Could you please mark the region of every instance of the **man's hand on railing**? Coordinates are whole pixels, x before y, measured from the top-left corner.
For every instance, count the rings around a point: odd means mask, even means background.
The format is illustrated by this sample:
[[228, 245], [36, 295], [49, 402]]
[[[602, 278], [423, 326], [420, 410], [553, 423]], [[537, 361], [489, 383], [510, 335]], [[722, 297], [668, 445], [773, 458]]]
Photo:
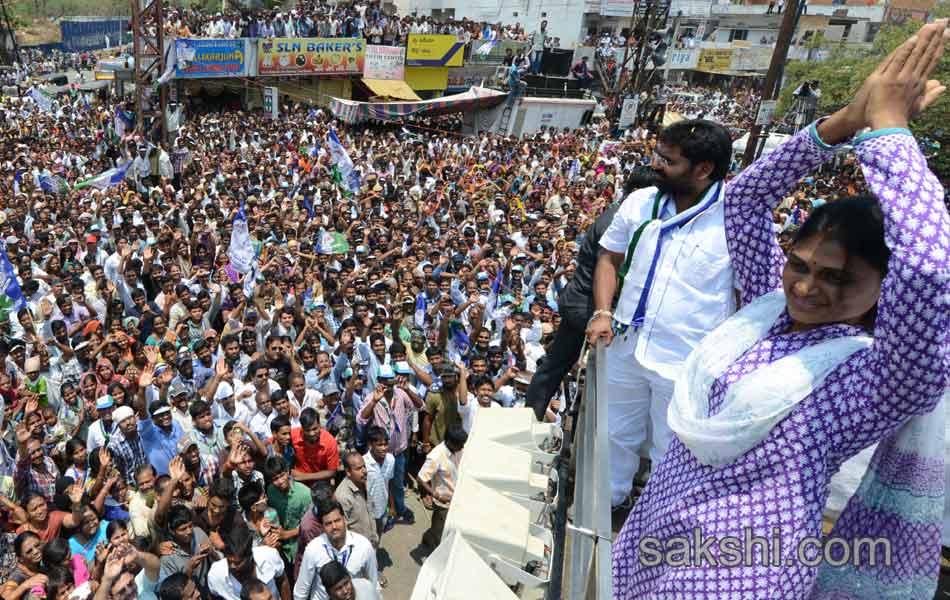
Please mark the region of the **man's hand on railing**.
[[604, 339], [605, 346], [609, 346], [613, 338], [612, 317], [611, 311], [607, 310], [596, 310], [590, 320], [589, 320], [586, 331], [587, 342], [592, 346], [596, 346], [597, 339]]

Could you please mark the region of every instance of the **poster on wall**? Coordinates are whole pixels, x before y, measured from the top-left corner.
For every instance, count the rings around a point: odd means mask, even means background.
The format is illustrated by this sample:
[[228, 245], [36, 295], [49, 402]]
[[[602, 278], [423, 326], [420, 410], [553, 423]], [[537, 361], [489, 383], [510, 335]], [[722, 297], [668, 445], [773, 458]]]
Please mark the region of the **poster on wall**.
[[273, 75], [362, 75], [364, 65], [365, 43], [361, 38], [272, 38], [258, 40], [258, 74], [262, 76]]
[[403, 80], [406, 51], [406, 47], [398, 47], [375, 45], [366, 45], [365, 62], [363, 73], [363, 77], [367, 79], [392, 80]]

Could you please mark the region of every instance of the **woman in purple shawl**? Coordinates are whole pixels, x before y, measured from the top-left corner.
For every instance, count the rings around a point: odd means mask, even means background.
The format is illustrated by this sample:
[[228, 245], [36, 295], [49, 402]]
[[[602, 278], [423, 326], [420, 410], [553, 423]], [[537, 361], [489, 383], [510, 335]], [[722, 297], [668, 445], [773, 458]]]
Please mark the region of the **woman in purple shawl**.
[[[669, 424], [676, 435], [630, 515], [613, 548], [614, 597], [622, 599], [809, 599], [932, 598], [938, 569], [944, 479], [941, 396], [944, 390], [946, 333], [950, 327], [950, 225], [940, 185], [907, 128], [908, 119], [933, 103], [946, 88], [929, 77], [944, 51], [946, 20], [927, 25], [882, 62], [847, 107], [807, 128], [742, 172], [728, 187], [724, 197], [728, 245], [744, 308], [714, 331], [688, 357], [670, 405]], [[836, 144], [851, 143], [873, 195], [836, 200], [814, 210], [795, 238], [786, 259], [772, 231], [772, 211], [797, 183], [833, 154]], [[878, 446], [862, 483], [842, 513], [829, 539], [820, 537], [830, 478], [848, 458], [877, 442]]]

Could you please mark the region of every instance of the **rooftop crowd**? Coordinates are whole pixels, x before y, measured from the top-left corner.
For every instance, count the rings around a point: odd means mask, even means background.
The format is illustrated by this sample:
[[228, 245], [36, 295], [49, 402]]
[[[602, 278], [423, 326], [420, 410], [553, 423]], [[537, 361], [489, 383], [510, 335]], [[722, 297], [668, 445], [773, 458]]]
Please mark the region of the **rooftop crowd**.
[[406, 46], [409, 33], [456, 35], [460, 41], [469, 42], [504, 40], [530, 42], [531, 32], [526, 32], [520, 24], [516, 25], [449, 19], [436, 20], [432, 17], [388, 14], [381, 9], [380, 2], [326, 3], [309, 0], [302, 0], [292, 9], [239, 9], [212, 14], [196, 9], [175, 9], [171, 11], [166, 25], [167, 33], [179, 37], [237, 38], [318, 37], [361, 37], [371, 44]]

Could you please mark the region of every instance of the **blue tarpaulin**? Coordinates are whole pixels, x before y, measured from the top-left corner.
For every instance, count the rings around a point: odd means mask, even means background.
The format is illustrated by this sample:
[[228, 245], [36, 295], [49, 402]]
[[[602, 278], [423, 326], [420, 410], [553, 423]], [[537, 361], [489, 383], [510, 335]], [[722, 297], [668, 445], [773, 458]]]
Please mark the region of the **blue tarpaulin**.
[[[62, 46], [65, 51], [77, 52], [104, 48], [108, 46], [112, 47], [130, 42], [129, 17], [75, 17], [73, 18], [65, 18], [60, 22]], [[109, 43], [105, 43], [108, 37]]]

